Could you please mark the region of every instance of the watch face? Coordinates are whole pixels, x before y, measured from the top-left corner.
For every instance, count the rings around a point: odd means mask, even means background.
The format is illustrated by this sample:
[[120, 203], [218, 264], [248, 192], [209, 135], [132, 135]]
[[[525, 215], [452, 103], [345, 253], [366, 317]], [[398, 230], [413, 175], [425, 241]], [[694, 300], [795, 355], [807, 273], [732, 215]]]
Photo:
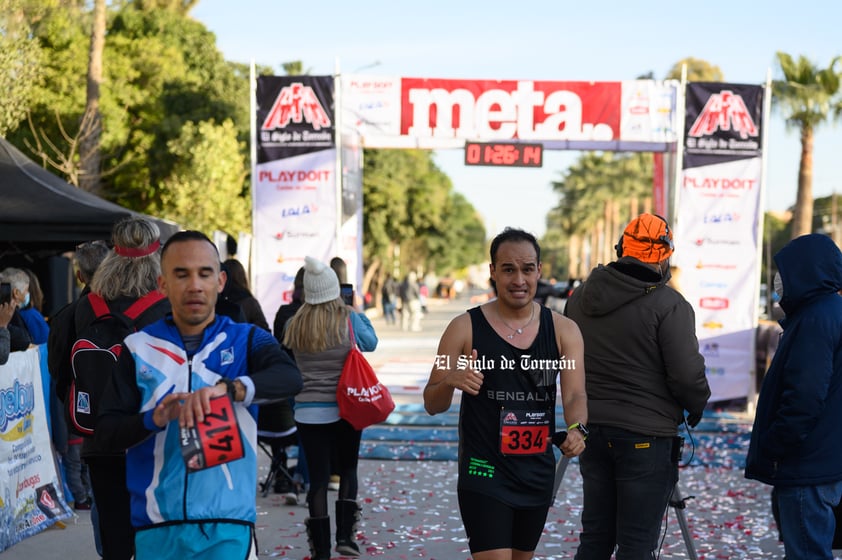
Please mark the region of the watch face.
[[578, 424], [577, 428], [583, 435], [587, 437], [589, 435], [589, 431], [587, 427], [583, 424]]

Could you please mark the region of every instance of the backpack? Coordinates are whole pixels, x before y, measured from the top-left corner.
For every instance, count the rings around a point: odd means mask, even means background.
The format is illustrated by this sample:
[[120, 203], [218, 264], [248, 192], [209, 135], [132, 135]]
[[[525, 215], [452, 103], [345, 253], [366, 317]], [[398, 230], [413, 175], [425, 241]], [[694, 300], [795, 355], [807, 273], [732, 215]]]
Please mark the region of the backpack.
[[136, 300], [123, 312], [112, 311], [105, 300], [97, 294], [89, 293], [87, 297], [95, 316], [94, 320], [80, 328], [77, 324], [77, 337], [71, 348], [71, 361], [72, 379], [68, 397], [66, 401], [69, 415], [68, 427], [74, 434], [92, 437], [100, 403], [109, 379], [113, 372], [120, 354], [124, 338], [137, 330], [137, 320], [146, 311], [165, 297], [161, 292], [153, 291]]

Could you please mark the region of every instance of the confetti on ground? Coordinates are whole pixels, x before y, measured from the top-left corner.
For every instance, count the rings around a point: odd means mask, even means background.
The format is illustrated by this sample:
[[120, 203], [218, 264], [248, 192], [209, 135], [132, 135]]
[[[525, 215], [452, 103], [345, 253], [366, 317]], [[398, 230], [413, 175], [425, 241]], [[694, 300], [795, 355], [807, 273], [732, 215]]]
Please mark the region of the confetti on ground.
[[[452, 460], [418, 460], [418, 449], [435, 449], [434, 455], [444, 456], [454, 453], [455, 438], [441, 436], [442, 425], [417, 428], [411, 441], [394, 438], [377, 426], [377, 442], [365, 434], [359, 470], [359, 502], [363, 510], [357, 536], [363, 558], [443, 560], [470, 560], [470, 554], [458, 510], [456, 491], [456, 463]], [[683, 495], [688, 498], [683, 513], [698, 560], [747, 560], [784, 557], [770, 507], [770, 487], [744, 478], [743, 469], [751, 425], [744, 420], [724, 413], [708, 415], [693, 433], [694, 451], [688, 438], [683, 461], [690, 464], [681, 469], [679, 485]], [[582, 490], [578, 462], [573, 460], [549, 515], [535, 556], [536, 560], [556, 560], [573, 558], [579, 541]], [[307, 516], [306, 506], [284, 506], [278, 496], [258, 497], [258, 539], [261, 555], [303, 560], [309, 555], [304, 521]], [[669, 507], [662, 528], [661, 560], [690, 558], [675, 507]], [[406, 437], [406, 425], [400, 425], [400, 438]], [[269, 466], [261, 464], [261, 478]], [[289, 515], [276, 515], [278, 507]], [[378, 449], [377, 453], [367, 454], [366, 449]], [[330, 492], [329, 500], [335, 500], [335, 492]], [[268, 517], [259, 514], [272, 509]]]

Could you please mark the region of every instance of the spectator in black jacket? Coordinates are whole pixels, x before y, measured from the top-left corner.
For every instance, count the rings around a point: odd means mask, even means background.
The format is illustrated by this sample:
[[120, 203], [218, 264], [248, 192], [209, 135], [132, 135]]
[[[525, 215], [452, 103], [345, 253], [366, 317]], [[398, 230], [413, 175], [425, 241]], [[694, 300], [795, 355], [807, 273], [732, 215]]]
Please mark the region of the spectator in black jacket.
[[68, 429], [65, 409], [66, 399], [72, 377], [72, 370], [70, 359], [72, 345], [76, 339], [75, 311], [80, 299], [86, 297], [90, 290], [89, 284], [96, 270], [109, 251], [108, 245], [102, 239], [80, 244], [74, 253], [75, 271], [76, 278], [83, 287], [79, 298], [63, 307], [51, 317], [49, 323], [50, 329], [48, 337], [48, 366], [51, 376], [50, 402], [52, 425], [52, 438], [57, 452], [60, 456], [74, 501], [74, 508], [78, 510], [90, 509], [96, 547], [97, 551], [102, 554], [101, 538], [99, 528], [99, 513], [92, 501], [89, 474], [81, 459], [82, 437], [71, 435]]
[[246, 321], [262, 328], [268, 332], [269, 326], [259, 302], [250, 291], [248, 279], [243, 265], [237, 259], [227, 259], [221, 266], [228, 276], [221, 297], [239, 305], [245, 316]]
[[[118, 222], [114, 227], [112, 235], [113, 247], [97, 269], [90, 283], [90, 291], [104, 298], [110, 310], [123, 312], [137, 300], [158, 289], [158, 278], [161, 274], [159, 229], [152, 221], [142, 218], [131, 217]], [[82, 455], [89, 469], [94, 497], [99, 514], [99, 523], [103, 549], [103, 557], [109, 560], [129, 560], [134, 555], [134, 533], [130, 517], [130, 500], [126, 482], [126, 460], [125, 449], [115, 449], [102, 445], [93, 437], [86, 437], [83, 442]], [[170, 310], [169, 303], [164, 297], [144, 312], [135, 323], [139, 328], [164, 317]], [[81, 298], [75, 310], [75, 327], [78, 334], [96, 317], [89, 299]]]
[[699, 421], [710, 395], [703, 358], [699, 352], [693, 307], [669, 285], [669, 259], [673, 252], [672, 232], [665, 220], [657, 215], [642, 214], [630, 221], [617, 245], [618, 261], [596, 267], [585, 282], [570, 296], [564, 312], [578, 324], [584, 338], [586, 391], [588, 396], [589, 432], [586, 451], [579, 457], [584, 491], [581, 540], [576, 556], [577, 560], [608, 559], [616, 549], [617, 558], [654, 558], [664, 512], [678, 478], [679, 427], [684, 421], [684, 410], [689, 411], [688, 422], [692, 427]]

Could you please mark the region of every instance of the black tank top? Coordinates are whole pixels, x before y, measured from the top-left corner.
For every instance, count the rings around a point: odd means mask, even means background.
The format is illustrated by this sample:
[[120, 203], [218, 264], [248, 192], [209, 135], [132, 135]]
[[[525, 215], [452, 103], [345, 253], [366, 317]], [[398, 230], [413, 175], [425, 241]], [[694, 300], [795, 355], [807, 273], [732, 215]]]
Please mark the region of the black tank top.
[[459, 467], [458, 488], [486, 494], [514, 507], [542, 507], [551, 504], [554, 472], [554, 457], [549, 437], [555, 430], [556, 383], [560, 368], [560, 360], [551, 311], [541, 306], [539, 332], [530, 347], [524, 350], [511, 345], [496, 333], [478, 307], [470, 309], [473, 348], [477, 350], [477, 369], [484, 374], [483, 384], [477, 397], [462, 393], [460, 410]]

